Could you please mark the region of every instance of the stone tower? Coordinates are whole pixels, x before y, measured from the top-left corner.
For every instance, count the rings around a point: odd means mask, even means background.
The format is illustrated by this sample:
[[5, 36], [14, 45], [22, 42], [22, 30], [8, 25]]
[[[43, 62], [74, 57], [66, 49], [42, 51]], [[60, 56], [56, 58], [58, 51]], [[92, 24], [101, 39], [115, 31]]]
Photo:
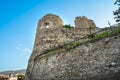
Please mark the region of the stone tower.
[[39, 32], [39, 29], [42, 30], [40, 29], [53, 28], [60, 28], [58, 27], [63, 26], [64, 22], [63, 21], [59, 16], [51, 14], [49, 14], [45, 15], [42, 19], [39, 20], [38, 27], [39, 28], [38, 30]]
[[41, 19], [39, 20], [37, 30], [36, 37], [34, 45], [33, 53], [42, 53], [42, 51], [52, 48], [54, 45], [55, 47], [55, 45], [58, 41], [57, 42], [60, 28], [64, 25], [63, 21], [59, 16], [51, 14], [48, 14], [46, 15]]
[[78, 28], [83, 28], [96, 27], [96, 26], [93, 20], [91, 20], [84, 16], [80, 17], [82, 16], [79, 16], [75, 18], [75, 27]]

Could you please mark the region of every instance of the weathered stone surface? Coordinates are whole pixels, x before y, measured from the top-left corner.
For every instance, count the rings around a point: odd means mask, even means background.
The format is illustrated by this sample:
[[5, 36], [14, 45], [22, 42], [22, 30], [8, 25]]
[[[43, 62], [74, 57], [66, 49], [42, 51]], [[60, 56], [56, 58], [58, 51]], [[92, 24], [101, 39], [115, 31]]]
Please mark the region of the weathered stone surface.
[[[118, 36], [114, 37], [110, 37], [91, 43], [87, 43], [77, 47], [73, 49], [68, 50], [55, 54], [54, 54], [37, 59], [35, 59], [37, 55], [39, 55], [43, 53], [45, 51], [52, 49], [61, 45], [64, 45], [64, 43], [68, 43], [75, 40], [77, 38], [79, 38], [85, 36], [89, 34], [89, 31], [83, 30], [76, 28], [72, 28], [68, 29], [61, 27], [63, 26], [63, 22], [61, 18], [57, 16], [52, 14], [49, 14], [40, 19], [38, 24], [35, 42], [32, 54], [29, 60], [28, 66], [26, 74], [26, 80], [53, 80], [51, 79], [58, 80], [66, 80], [70, 79], [70, 80], [74, 79], [81, 80], [99, 80], [103, 79], [108, 80], [113, 80], [119, 78], [118, 74], [120, 74], [120, 42], [120, 37]], [[93, 25], [93, 21], [89, 21], [89, 25]], [[88, 26], [88, 22], [87, 24], [86, 28]], [[92, 32], [95, 32], [96, 30], [95, 31], [93, 30]], [[56, 24], [53, 23], [55, 22]]]
[[[42, 19], [39, 20], [37, 30], [35, 41], [33, 50], [32, 54], [31, 59], [34, 59], [34, 56], [41, 54], [43, 51], [54, 48], [55, 47], [62, 45], [71, 41], [74, 41], [74, 39], [82, 37], [87, 35], [90, 34], [90, 31], [89, 29], [77, 29], [76, 27], [71, 29], [63, 28], [64, 23], [62, 19], [58, 16], [53, 14], [49, 14], [45, 15]], [[95, 32], [94, 28], [93, 30], [90, 30], [93, 32]]]
[[[39, 20], [38, 24], [38, 28], [42, 29], [40, 28], [57, 28], [63, 26], [64, 24], [63, 20], [58, 16], [53, 14], [49, 14], [45, 15], [42, 19]], [[39, 30], [39, 29], [38, 29], [38, 30]]]
[[75, 27], [78, 28], [83, 28], [96, 27], [96, 26], [93, 20], [91, 20], [84, 16], [81, 17], [81, 16], [77, 17], [75, 19]]
[[[78, 47], [74, 49], [69, 51], [69, 50], [62, 53], [55, 54], [48, 57], [45, 57], [40, 59], [36, 61], [33, 61], [30, 65], [29, 63], [29, 67], [27, 70], [27, 74], [26, 76], [28, 77], [27, 80], [39, 80], [46, 79], [44, 80], [51, 79], [56, 79], [54, 80], [64, 79], [68, 80], [69, 79], [79, 79], [93, 80], [95, 79], [100, 80], [105, 78], [105, 80], [114, 80], [114, 77], [117, 76], [119, 77], [116, 78], [120, 78], [118, 75], [119, 72], [120, 74], [120, 43], [120, 39], [118, 36], [115, 40], [114, 37], [110, 37], [112, 38], [106, 38], [97, 42], [93, 43], [88, 43]], [[108, 43], [105, 42], [107, 41]]]
[[[50, 49], [56, 46], [58, 46], [58, 44], [62, 44], [60, 42], [60, 38], [61, 39], [64, 39], [64, 35], [62, 35], [60, 29], [64, 24], [63, 20], [58, 16], [56, 15], [50, 14], [48, 14], [43, 17], [43, 18], [39, 20], [37, 30], [35, 41], [33, 50], [31, 58], [35, 58], [33, 57], [42, 53], [42, 51], [43, 51], [47, 49]], [[62, 42], [62, 40], [61, 41]]]

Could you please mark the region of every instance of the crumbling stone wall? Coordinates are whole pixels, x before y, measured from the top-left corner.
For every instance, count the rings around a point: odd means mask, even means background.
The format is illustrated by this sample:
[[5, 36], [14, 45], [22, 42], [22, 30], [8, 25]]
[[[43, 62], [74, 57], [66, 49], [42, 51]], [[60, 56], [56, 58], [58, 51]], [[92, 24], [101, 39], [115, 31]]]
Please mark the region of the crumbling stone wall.
[[93, 20], [91, 20], [84, 16], [78, 16], [80, 17], [76, 17], [75, 20], [75, 27], [78, 28], [83, 28], [96, 27], [96, 26]]
[[57, 41], [59, 36], [60, 36], [60, 32], [59, 28], [60, 28], [64, 25], [63, 21], [59, 16], [51, 14], [49, 14], [45, 15], [42, 19], [39, 20], [38, 24], [36, 37], [34, 47], [34, 51], [37, 51], [34, 53], [39, 53], [39, 52], [44, 50], [48, 48], [48, 50], [51, 46], [52, 48], [52, 45], [56, 44]]
[[63, 52], [45, 57], [42, 58], [37, 60], [38, 61], [33, 61], [33, 62], [29, 67], [27, 70], [27, 74], [26, 77], [28, 77], [27, 80], [53, 80], [51, 79], [58, 80], [76, 80], [74, 79], [81, 80], [120, 80], [120, 75], [119, 77], [120, 71], [120, 55], [119, 57], [120, 49], [120, 42], [119, 44], [120, 39], [119, 36], [116, 36], [116, 38], [114, 37], [109, 37], [99, 41], [92, 43], [87, 43], [83, 45], [76, 47], [78, 48], [73, 49]]
[[[33, 51], [32, 55], [36, 55], [40, 54], [44, 51], [64, 44], [74, 40], [74, 39], [82, 37], [86, 35], [90, 34], [90, 33], [89, 29], [79, 28], [78, 28], [75, 23], [75, 28], [63, 28], [64, 24], [63, 20], [58, 16], [53, 14], [49, 14], [45, 15], [42, 19], [39, 20], [37, 30], [35, 42]], [[94, 23], [92, 20], [89, 20], [85, 17], [84, 17], [81, 19], [85, 22], [83, 26], [85, 26], [85, 27], [89, 25], [87, 24], [88, 22], [90, 26], [91, 25]], [[78, 23], [81, 24], [81, 22], [79, 22], [79, 19], [75, 19], [78, 20], [77, 24], [78, 26]], [[93, 30], [92, 30], [93, 32], [95, 31]]]
[[[32, 80], [34, 79], [30, 79], [32, 75], [33, 76], [35, 77], [35, 80], [38, 80], [39, 79], [37, 75], [38, 75], [39, 73], [41, 78], [43, 74], [41, 74], [45, 72], [43, 71], [42, 73], [41, 70], [42, 70], [49, 69], [51, 70], [51, 68], [48, 68], [47, 69], [44, 67], [47, 67], [46, 65], [50, 65], [48, 64], [50, 63], [45, 63], [45, 65], [45, 66], [42, 67], [42, 64], [44, 64], [44, 61], [40, 60], [40, 61], [37, 62], [39, 63], [34, 62], [35, 57], [38, 55], [42, 54], [44, 51], [52, 49], [61, 45], [65, 45], [63, 44], [68, 43], [75, 40], [77, 38], [78, 38], [88, 35], [90, 33], [89, 30], [84, 28], [84, 30], [82, 27], [78, 27], [78, 24], [82, 25], [87, 28], [88, 28], [89, 25], [93, 25], [94, 22], [91, 20], [86, 19], [88, 18], [83, 18], [84, 23], [81, 24], [81, 20], [79, 23], [79, 18], [76, 24], [75, 22], [75, 28], [64, 28], [63, 25], [64, 27], [64, 23], [63, 21], [59, 16], [51, 14], [48, 14], [43, 17], [43, 18], [39, 20], [37, 30], [34, 46], [32, 54], [29, 60], [26, 76], [26, 80]], [[55, 67], [53, 64], [53, 69]], [[51, 74], [48, 75], [51, 77], [50, 75], [53, 75]], [[50, 61], [52, 61], [51, 58]], [[49, 72], [50, 74], [50, 71], [48, 70]], [[50, 66], [51, 67], [52, 67], [52, 65]], [[46, 75], [46, 70], [45, 73]], [[93, 31], [94, 33], [94, 30]], [[37, 65], [38, 64], [40, 65]]]
[[53, 14], [49, 14], [45, 15], [42, 19], [39, 20], [38, 25], [38, 29], [39, 27], [38, 31], [42, 29], [43, 28], [57, 28], [63, 26], [64, 24], [63, 20], [58, 16]]

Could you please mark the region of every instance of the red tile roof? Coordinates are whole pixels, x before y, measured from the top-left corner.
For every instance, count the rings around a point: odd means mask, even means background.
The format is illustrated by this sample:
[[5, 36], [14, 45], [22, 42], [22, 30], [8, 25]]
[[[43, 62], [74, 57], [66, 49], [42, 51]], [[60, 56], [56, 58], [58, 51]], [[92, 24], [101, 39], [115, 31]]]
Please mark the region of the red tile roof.
[[0, 79], [7, 79], [9, 77], [2, 75], [0, 75]]

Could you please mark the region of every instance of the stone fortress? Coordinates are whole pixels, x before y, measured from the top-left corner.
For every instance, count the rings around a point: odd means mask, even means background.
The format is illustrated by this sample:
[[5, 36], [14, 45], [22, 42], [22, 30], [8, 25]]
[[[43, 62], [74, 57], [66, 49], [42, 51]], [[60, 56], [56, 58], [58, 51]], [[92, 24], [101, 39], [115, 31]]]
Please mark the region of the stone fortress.
[[[88, 30], [90, 26], [94, 27], [95, 30], [95, 28], [96, 26], [93, 20], [87, 19], [85, 16], [81, 17], [76, 17], [75, 20], [75, 27], [71, 29], [64, 28], [63, 25], [64, 27], [64, 22], [59, 16], [52, 14], [48, 14], [46, 15], [41, 19], [39, 20], [37, 30], [35, 42], [33, 52], [33, 56], [36, 53], [40, 54], [41, 52], [42, 54], [42, 51], [53, 48], [54, 47], [58, 47], [56, 46], [63, 45], [65, 43], [67, 43], [71, 41], [75, 41], [73, 40], [78, 37], [82, 37], [86, 35], [90, 34], [89, 30]], [[92, 31], [94, 32], [94, 30]]]
[[[43, 17], [43, 18], [39, 20], [37, 30], [33, 51], [28, 63], [28, 65], [26, 73], [26, 80], [115, 80], [114, 75], [110, 73], [114, 73], [116, 74], [118, 73], [120, 69], [119, 66], [116, 65], [117, 68], [114, 67], [109, 64], [115, 64], [119, 63], [120, 60], [118, 60], [119, 58], [118, 54], [120, 53], [120, 43], [119, 45], [120, 38], [114, 39], [114, 37], [110, 38], [107, 38], [94, 43], [87, 43], [83, 45], [77, 47], [77, 48], [69, 50], [52, 55], [51, 55], [44, 57], [35, 60], [36, 56], [38, 56], [44, 53], [44, 51], [50, 50], [60, 46], [76, 40], [76, 39], [81, 38], [85, 36], [95, 32], [99, 30], [98, 29], [95, 24], [94, 21], [87, 18], [85, 16], [81, 17], [80, 16], [75, 18], [75, 27], [73, 28], [65, 28], [64, 26], [64, 22], [59, 16], [52, 14], [48, 14]], [[91, 30], [88, 28], [92, 27], [92, 29]], [[80, 41], [85, 41], [85, 39], [84, 39]], [[104, 79], [101, 79], [102, 76]], [[110, 77], [108, 77], [109, 74]]]

